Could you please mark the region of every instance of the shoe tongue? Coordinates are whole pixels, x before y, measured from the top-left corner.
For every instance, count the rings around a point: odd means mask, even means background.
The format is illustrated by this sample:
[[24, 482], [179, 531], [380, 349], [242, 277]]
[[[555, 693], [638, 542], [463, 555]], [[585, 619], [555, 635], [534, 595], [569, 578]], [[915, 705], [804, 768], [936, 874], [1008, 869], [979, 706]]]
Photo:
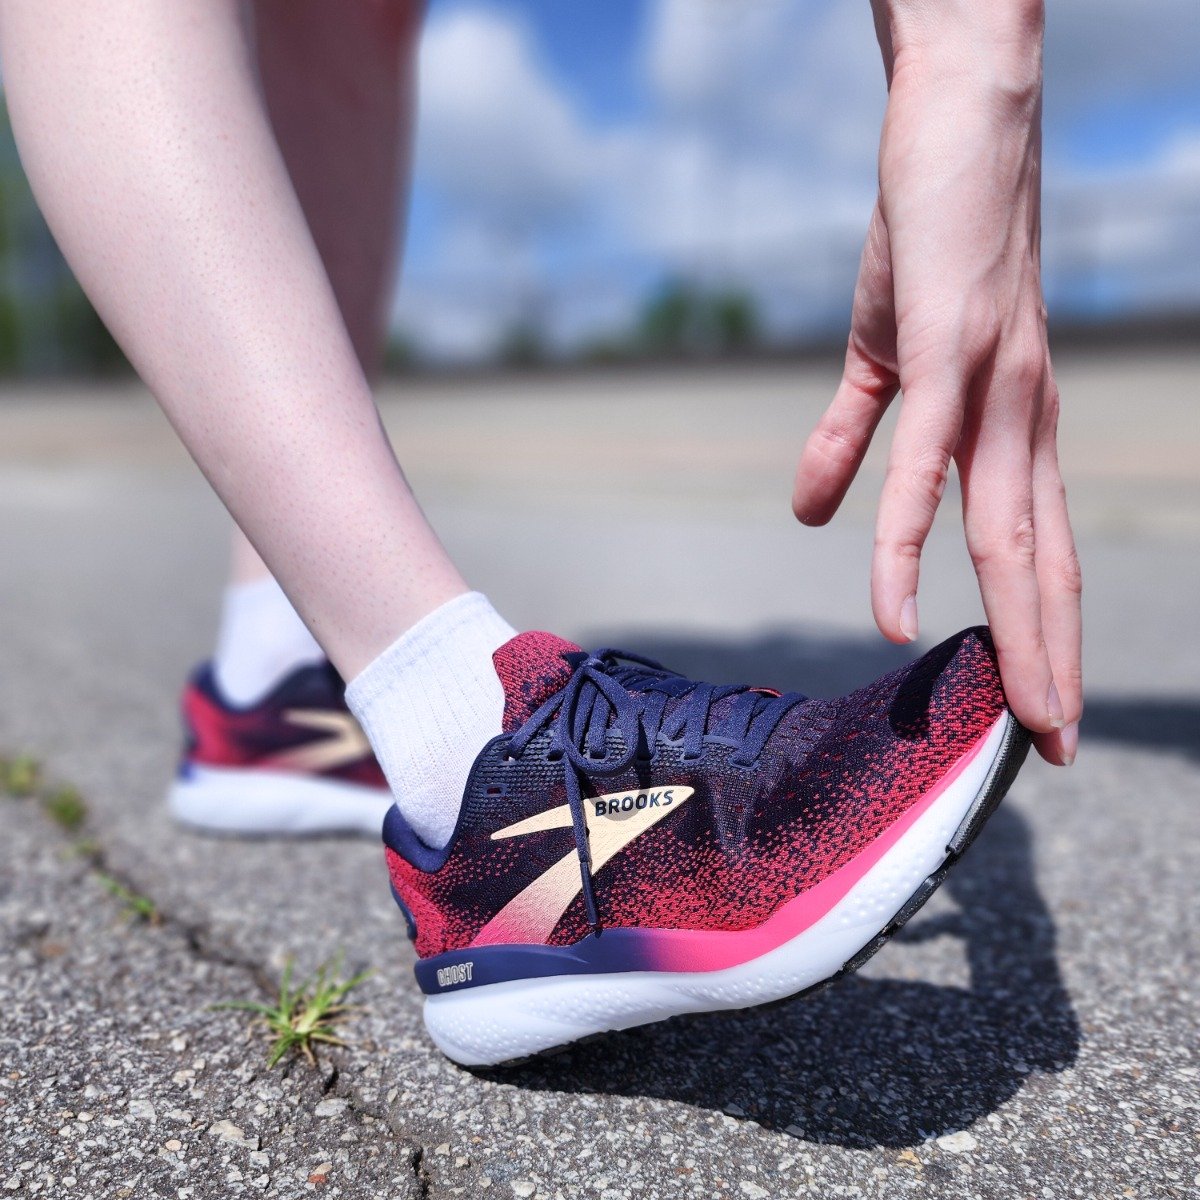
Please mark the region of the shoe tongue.
[[506, 701], [503, 719], [503, 731], [510, 732], [525, 722], [539, 706], [565, 686], [573, 671], [572, 665], [563, 658], [565, 654], [579, 652], [581, 647], [547, 632], [526, 632], [517, 635], [499, 647], [493, 654], [493, 662], [504, 690]]

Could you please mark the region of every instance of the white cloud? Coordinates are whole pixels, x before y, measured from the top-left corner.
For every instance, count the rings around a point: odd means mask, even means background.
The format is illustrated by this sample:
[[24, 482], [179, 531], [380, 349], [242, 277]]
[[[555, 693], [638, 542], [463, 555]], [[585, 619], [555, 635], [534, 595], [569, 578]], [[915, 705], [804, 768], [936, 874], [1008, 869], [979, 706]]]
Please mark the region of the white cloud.
[[487, 213], [492, 221], [523, 224], [545, 219], [586, 199], [592, 177], [589, 137], [564, 95], [546, 74], [527, 28], [498, 12], [480, 7], [454, 10], [430, 23], [421, 48], [418, 162], [428, 181], [445, 191], [453, 203]]
[[782, 222], [781, 232], [794, 233], [797, 221], [809, 226], [819, 211], [843, 216], [845, 201], [859, 207], [873, 195], [876, 150], [886, 91], [867, 6], [817, 3], [806, 0], [660, 0], [646, 53], [649, 74], [657, 88], [661, 117], [645, 136], [663, 147], [667, 168], [673, 139], [688, 144], [696, 167], [702, 159], [707, 170], [692, 180], [702, 191], [737, 194], [768, 241]]
[[534, 248], [545, 229], [580, 218], [595, 198], [596, 141], [540, 60], [530, 30], [514, 18], [482, 5], [455, 8], [430, 20], [421, 46], [416, 173], [437, 198], [442, 217], [439, 243], [420, 257], [437, 262], [433, 270], [410, 273], [397, 298], [396, 321], [434, 357], [471, 358], [490, 353], [513, 325], [525, 316], [540, 276]]
[[882, 69], [868, 5], [845, 2], [830, 4], [822, 0], [659, 0], [645, 53], [647, 68], [668, 121], [681, 119], [703, 127], [711, 139], [725, 137], [732, 148], [820, 149], [823, 156], [856, 172], [872, 165], [885, 95]]
[[1114, 303], [1147, 310], [1200, 304], [1200, 170], [1200, 129], [1170, 137], [1152, 154], [1129, 162], [1088, 167], [1062, 165], [1047, 188], [1044, 205], [1047, 288], [1050, 299], [1063, 298], [1080, 307], [1110, 308]]
[[436, 251], [437, 269], [424, 275], [410, 275], [399, 291], [396, 317], [409, 336], [432, 358], [471, 359], [491, 352], [505, 332], [521, 318], [524, 296], [538, 276], [529, 239], [513, 237], [510, 229], [474, 212], [462, 212], [441, 238]]
[[1191, 0], [1048, 0], [1046, 24], [1046, 70], [1048, 110], [1061, 110], [1065, 115], [1094, 106], [1098, 97], [1131, 97], [1156, 88], [1171, 89], [1183, 85], [1195, 86], [1200, 53], [1200, 8]]
[[[640, 64], [653, 102], [650, 113], [614, 126], [588, 121], [539, 55], [534, 35], [519, 19], [479, 1], [432, 17], [423, 49], [418, 170], [440, 199], [447, 231], [437, 251], [438, 268], [401, 295], [401, 318], [448, 353], [486, 352], [519, 317], [536, 313], [567, 339], [588, 326], [589, 304], [597, 324], [632, 315], [649, 268], [722, 279], [752, 288], [778, 328], [845, 317], [862, 234], [874, 195], [877, 140], [886, 93], [868, 5], [854, 0], [655, 0]], [[1060, 270], [1060, 293], [1075, 295], [1082, 262], [1113, 272], [1128, 298], [1186, 290], [1173, 246], [1195, 237], [1195, 227], [1165, 198], [1195, 196], [1200, 184], [1200, 149], [1184, 138], [1139, 162], [1086, 171], [1052, 157], [1046, 162], [1048, 277]], [[1200, 26], [1192, 0], [1154, 0], [1131, 7], [1123, 0], [1054, 0], [1048, 31], [1048, 119], [1065, 122], [1117, 102], [1132, 89], [1177, 86], [1200, 55]], [[1123, 177], [1139, 196], [1124, 215], [1094, 207]]]
[[[528, 295], [538, 269], [528, 250], [536, 229], [571, 216], [580, 222], [581, 239], [601, 247], [590, 262], [587, 249], [575, 250], [576, 264], [610, 322], [619, 305], [612, 299], [629, 261], [654, 261], [661, 271], [722, 277], [775, 295], [774, 307], [793, 321], [800, 312], [844, 302], [873, 195], [875, 146], [885, 92], [866, 6], [797, 4], [790, 0], [659, 0], [641, 62], [657, 104], [649, 118], [614, 129], [589, 126], [539, 59], [531, 33], [511, 16], [483, 6], [456, 8], [431, 22], [423, 49], [418, 170], [438, 191], [454, 220], [443, 256], [443, 299], [454, 293], [458, 308], [489, 308], [492, 320], [475, 316], [451, 322], [455, 330], [491, 330], [478, 349], [493, 345], [522, 309], [513, 296]], [[446, 308], [418, 299], [435, 281], [418, 281], [399, 305], [404, 323], [432, 331], [431, 315]], [[587, 322], [577, 306], [564, 325], [577, 329]], [[641, 300], [626, 287], [625, 314]]]
[[752, 66], [758, 69], [784, 51], [796, 6], [759, 0], [661, 0], [654, 11], [645, 58], [649, 75], [667, 111], [705, 117], [720, 122], [723, 116], [740, 107], [745, 98], [745, 71]]
[[1200, 129], [1180, 134], [1171, 139], [1164, 151], [1163, 160], [1163, 174], [1169, 178], [1180, 178], [1194, 184], [1200, 179]]

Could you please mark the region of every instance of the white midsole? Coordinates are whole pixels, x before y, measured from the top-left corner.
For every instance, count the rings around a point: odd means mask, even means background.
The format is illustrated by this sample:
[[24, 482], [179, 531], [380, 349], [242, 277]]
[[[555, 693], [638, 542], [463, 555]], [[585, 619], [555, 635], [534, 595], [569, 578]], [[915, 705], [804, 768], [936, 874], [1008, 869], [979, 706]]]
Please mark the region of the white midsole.
[[463, 1065], [490, 1065], [521, 1058], [598, 1033], [657, 1021], [682, 1013], [748, 1007], [791, 996], [830, 977], [883, 930], [919, 887], [948, 858], [948, 846], [985, 784], [1008, 731], [1011, 716], [1005, 712], [963, 770], [852, 888], [817, 922], [766, 954], [730, 968], [693, 972], [635, 972], [553, 976], [491, 984], [427, 996], [424, 1007], [425, 1024], [436, 1045], [450, 1058]]
[[195, 765], [174, 781], [167, 796], [168, 809], [177, 820], [193, 827], [229, 833], [298, 834], [341, 832], [358, 832], [380, 837], [383, 819], [393, 799], [386, 789], [299, 774]]

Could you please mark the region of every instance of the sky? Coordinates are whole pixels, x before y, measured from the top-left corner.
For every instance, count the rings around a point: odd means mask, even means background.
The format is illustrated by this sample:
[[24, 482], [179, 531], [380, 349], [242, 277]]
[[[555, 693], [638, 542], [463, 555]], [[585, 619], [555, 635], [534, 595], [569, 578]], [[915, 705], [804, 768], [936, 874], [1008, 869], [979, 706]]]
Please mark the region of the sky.
[[[434, 358], [486, 357], [519, 325], [535, 324], [551, 345], [569, 349], [619, 335], [630, 327], [647, 299], [673, 278], [753, 295], [769, 337], [785, 342], [844, 330], [863, 233], [875, 193], [875, 158], [886, 91], [867, 0], [432, 0], [422, 45], [416, 171], [395, 324]], [[1200, 4], [1191, 0], [1050, 0], [1047, 24], [1044, 182], [1046, 290], [1052, 313], [1063, 317], [1103, 318], [1200, 307]]]

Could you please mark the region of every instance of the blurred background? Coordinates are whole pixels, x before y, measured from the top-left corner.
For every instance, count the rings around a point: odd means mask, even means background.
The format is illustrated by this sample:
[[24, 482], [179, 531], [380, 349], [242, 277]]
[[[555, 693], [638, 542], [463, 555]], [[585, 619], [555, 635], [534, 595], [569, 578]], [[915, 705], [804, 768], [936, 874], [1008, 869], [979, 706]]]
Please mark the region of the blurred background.
[[[863, 642], [865, 657], [834, 678], [802, 653], [781, 683], [807, 690], [848, 686], [895, 660], [872, 631], [866, 584], [875, 507], [888, 440], [890, 414], [834, 529], [800, 530], [788, 510], [795, 456], [836, 385], [862, 238], [875, 193], [875, 155], [885, 93], [867, 0], [432, 0], [422, 44], [418, 148], [403, 275], [392, 310], [390, 368], [378, 398], [407, 472], [456, 558], [515, 622], [586, 636], [631, 630], [631, 637], [756, 637], [808, 623]], [[1093, 687], [1194, 694], [1200, 654], [1184, 617], [1200, 596], [1200, 72], [1200, 13], [1193, 0], [1051, 0], [1046, 41], [1044, 272], [1063, 399], [1062, 457], [1088, 578], [1088, 672]], [[167, 696], [188, 659], [208, 653], [228, 530], [221, 511], [72, 279], [30, 197], [6, 123], [0, 131], [0, 551], [26, 568], [0, 582], [0, 601], [40, 623], [29, 668], [112, 625], [114, 653], [147, 654]], [[923, 577], [923, 630], [934, 637], [983, 617], [951, 490], [931, 540]], [[62, 562], [73, 552], [99, 572], [94, 589], [62, 596]], [[113, 610], [110, 597], [150, 589], [143, 621]], [[531, 545], [519, 558], [507, 552], [517, 529]]]
[[[867, 0], [617, 0], [570, 4], [549, 0], [433, 0], [423, 45], [418, 156], [403, 288], [398, 292], [393, 321], [392, 368], [589, 363], [721, 355], [775, 355], [836, 345], [843, 339], [863, 232], [871, 209], [884, 84]], [[1059, 0], [1048, 5], [1045, 123], [1045, 284], [1058, 337], [1194, 336], [1200, 325], [1200, 14], [1193, 0]], [[0, 372], [20, 376], [113, 370], [121, 358], [71, 281], [27, 194], [6, 122], [0, 132]]]
[[[411, 481], [454, 556], [516, 625], [676, 650], [680, 666], [815, 691], [851, 687], [897, 659], [872, 628], [867, 587], [875, 506], [894, 412], [886, 418], [857, 483], [832, 529], [801, 530], [788, 508], [796, 454], [836, 387], [860, 248], [872, 203], [884, 83], [867, 0], [432, 0], [422, 43], [416, 177], [380, 406]], [[1063, 406], [1061, 454], [1088, 583], [1086, 669], [1094, 694], [1185, 696], [1169, 717], [1174, 738], [1200, 748], [1200, 645], [1189, 635], [1200, 586], [1200, 17], [1194, 0], [1056, 0], [1048, 6], [1045, 109], [1045, 277]], [[21, 634], [0, 644], [6, 657], [25, 649], [28, 676], [64, 669], [103, 637], [169, 711], [185, 665], [209, 652], [226, 551], [227, 519], [72, 280], [31, 200], [7, 128], [0, 130], [0, 475], [0, 559], [23, 568], [0, 576], [0, 611]], [[983, 617], [951, 488], [927, 550], [922, 579], [922, 632], [935, 639]], [[773, 649], [746, 662], [722, 657], [726, 645], [757, 638]], [[65, 571], [86, 570], [89, 587], [65, 588]], [[811, 630], [788, 651], [770, 639]], [[1114, 730], [1138, 711], [1123, 702]]]
[[[896, 660], [872, 628], [867, 586], [875, 505], [894, 413], [890, 414], [833, 528], [801, 530], [788, 509], [796, 454], [836, 387], [859, 253], [872, 203], [884, 81], [867, 0], [432, 0], [423, 37], [415, 182], [380, 405], [409, 477], [452, 553], [516, 624], [606, 639], [697, 639], [702, 653], [679, 663], [695, 671], [767, 672], [778, 655], [743, 663], [720, 658], [725, 641], [818, 629], [775, 683], [813, 691], [851, 686]], [[1176, 716], [1200, 747], [1200, 645], [1187, 635], [1200, 589], [1200, 11], [1193, 0], [1053, 0], [1047, 16], [1044, 269], [1063, 405], [1060, 448], [1088, 582], [1086, 667], [1092, 689], [1189, 696]], [[6, 123], [0, 131], [0, 429], [0, 554], [23, 569], [0, 577], [0, 610], [23, 630], [31, 675], [111, 631], [113, 654], [136, 658], [169, 700], [188, 660], [208, 654], [226, 551], [227, 519], [71, 278], [31, 200]], [[922, 580], [923, 632], [935, 638], [983, 617], [951, 489], [929, 545]], [[63, 590], [65, 564], [88, 565], [93, 587]], [[843, 669], [824, 671], [825, 644]]]

